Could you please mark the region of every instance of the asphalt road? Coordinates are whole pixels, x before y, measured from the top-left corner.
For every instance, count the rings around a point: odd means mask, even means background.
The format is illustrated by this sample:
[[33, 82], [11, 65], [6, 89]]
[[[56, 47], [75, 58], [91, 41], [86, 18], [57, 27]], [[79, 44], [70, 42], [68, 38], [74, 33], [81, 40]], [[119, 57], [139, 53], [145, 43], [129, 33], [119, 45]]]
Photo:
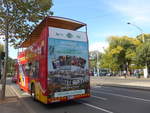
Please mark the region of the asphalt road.
[[114, 77], [106, 77], [108, 76], [104, 77], [95, 77], [91, 76], [90, 79], [91, 77], [91, 82], [90, 80], [91, 85], [99, 85], [97, 84], [104, 85], [109, 85], [107, 84], [114, 85], [123, 85], [132, 86], [145, 87], [150, 88], [150, 78], [144, 79], [146, 78], [142, 78], [138, 79], [140, 78], [130, 77], [125, 78], [123, 77], [116, 77], [118, 76]]
[[150, 113], [150, 91], [146, 91], [130, 89], [120, 88], [110, 87], [100, 86], [96, 86], [91, 88], [91, 92], [92, 96], [89, 98], [72, 101], [61, 103], [57, 103], [53, 104], [45, 105], [39, 102], [35, 101], [33, 101], [31, 97], [28, 94], [21, 91], [18, 88], [15, 84], [11, 85], [18, 90], [17, 91], [21, 96], [24, 102], [30, 107], [30, 111], [32, 111], [32, 113]]

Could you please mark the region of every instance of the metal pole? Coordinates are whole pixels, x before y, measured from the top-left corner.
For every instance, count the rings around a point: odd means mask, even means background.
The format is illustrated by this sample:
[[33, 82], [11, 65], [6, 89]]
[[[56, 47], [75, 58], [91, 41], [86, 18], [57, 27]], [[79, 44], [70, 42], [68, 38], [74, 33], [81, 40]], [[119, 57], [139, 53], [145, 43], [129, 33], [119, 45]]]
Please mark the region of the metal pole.
[[142, 41], [145, 42], [144, 33], [142, 29], [138, 26], [129, 22], [127, 24], [131, 25], [137, 28], [141, 33], [142, 37]]
[[97, 64], [97, 76], [99, 76], [99, 72], [98, 65], [98, 52], [96, 52]]
[[[144, 33], [142, 29], [138, 26], [129, 22], [127, 24], [131, 25], [137, 28], [141, 33], [143, 44], [145, 42]], [[148, 76], [148, 66], [146, 61], [145, 67], [146, 65], [145, 70], [146, 73], [144, 75], [145, 78], [149, 77]]]

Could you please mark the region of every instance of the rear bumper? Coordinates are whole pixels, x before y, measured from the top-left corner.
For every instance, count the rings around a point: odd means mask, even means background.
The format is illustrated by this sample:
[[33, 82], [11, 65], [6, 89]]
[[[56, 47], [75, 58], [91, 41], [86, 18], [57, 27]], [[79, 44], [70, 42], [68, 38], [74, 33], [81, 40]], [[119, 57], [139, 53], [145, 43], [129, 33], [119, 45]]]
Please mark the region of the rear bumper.
[[73, 95], [72, 98], [66, 96], [64, 97], [48, 98], [48, 103], [62, 102], [69, 101], [69, 100], [73, 100], [77, 99], [86, 98], [90, 97], [91, 94], [82, 94], [78, 95]]

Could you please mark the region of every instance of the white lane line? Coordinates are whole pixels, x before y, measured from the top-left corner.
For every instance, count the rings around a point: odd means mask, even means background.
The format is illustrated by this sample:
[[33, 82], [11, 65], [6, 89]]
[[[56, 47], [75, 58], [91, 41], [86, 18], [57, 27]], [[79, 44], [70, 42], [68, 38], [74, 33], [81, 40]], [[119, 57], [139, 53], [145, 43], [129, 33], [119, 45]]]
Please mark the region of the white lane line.
[[109, 89], [103, 86], [96, 86], [91, 89], [93, 90], [97, 90], [110, 91], [114, 91], [111, 89]]
[[92, 95], [91, 97], [92, 97], [102, 100], [106, 101], [108, 99], [101, 97]]
[[92, 92], [98, 93], [110, 95], [122, 97], [131, 99], [143, 101], [148, 102], [150, 102], [150, 100], [141, 98], [133, 97], [123, 95], [111, 93], [101, 92], [103, 91], [97, 92], [99, 91], [94, 91]]
[[96, 109], [103, 111], [107, 113], [113, 113], [113, 112], [99, 107], [86, 103], [81, 103], [85, 105], [93, 108]]
[[112, 91], [114, 90], [102, 89], [97, 89], [99, 90], [95, 89], [91, 89], [95, 91], [96, 91], [100, 90], [98, 91]]
[[26, 92], [25, 92], [20, 95], [24, 96], [30, 96], [30, 94]]
[[94, 88], [102, 88], [102, 86], [94, 86]]

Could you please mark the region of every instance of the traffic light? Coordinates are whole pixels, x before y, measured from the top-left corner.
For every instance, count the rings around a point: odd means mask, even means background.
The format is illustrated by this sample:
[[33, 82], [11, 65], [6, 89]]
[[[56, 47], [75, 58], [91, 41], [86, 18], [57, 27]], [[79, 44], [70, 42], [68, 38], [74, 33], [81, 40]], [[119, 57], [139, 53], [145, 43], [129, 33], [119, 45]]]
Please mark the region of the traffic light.
[[0, 55], [0, 59], [3, 60], [4, 60], [5, 56], [5, 52], [1, 52]]

